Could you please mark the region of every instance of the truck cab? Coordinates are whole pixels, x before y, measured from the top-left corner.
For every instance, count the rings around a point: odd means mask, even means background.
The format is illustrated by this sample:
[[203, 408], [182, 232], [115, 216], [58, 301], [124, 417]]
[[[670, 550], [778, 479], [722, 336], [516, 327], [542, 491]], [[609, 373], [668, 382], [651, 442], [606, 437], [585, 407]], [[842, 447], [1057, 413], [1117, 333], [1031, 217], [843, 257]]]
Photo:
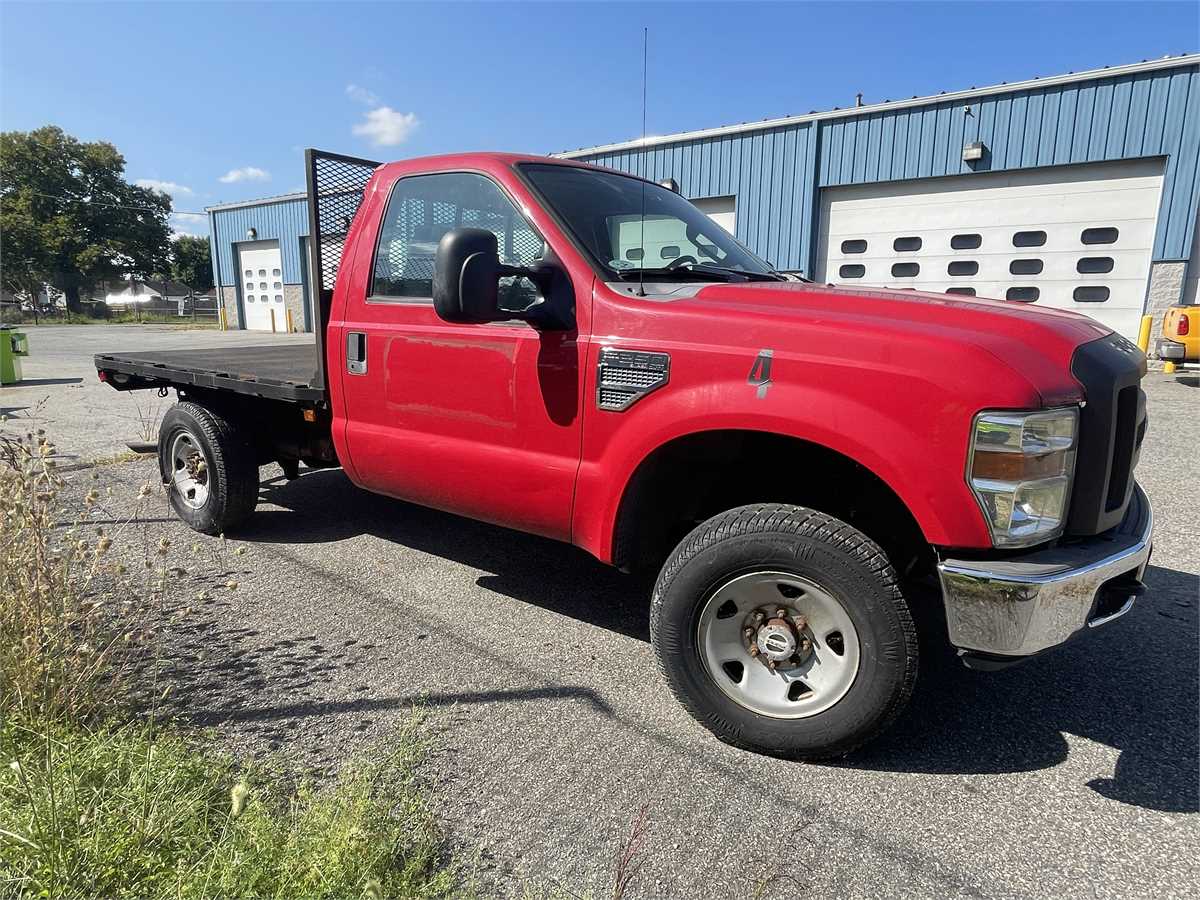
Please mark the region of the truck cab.
[[[300, 467], [337, 465], [366, 490], [569, 542], [622, 569], [658, 569], [650, 612], [652, 640], [666, 683], [693, 716], [723, 740], [758, 751], [810, 758], [844, 755], [882, 731], [904, 707], [916, 676], [919, 649], [913, 615], [922, 582], [940, 596], [947, 640], [970, 666], [996, 668], [1037, 654], [1129, 612], [1150, 552], [1153, 517], [1133, 474], [1145, 432], [1144, 357], [1135, 346], [1087, 317], [1007, 301], [813, 284], [780, 275], [674, 191], [627, 174], [567, 161], [509, 154], [463, 154], [375, 165], [309, 152], [310, 222], [320, 331], [314, 376], [279, 393], [247, 363], [217, 372], [195, 360], [98, 355], [100, 376], [121, 389], [174, 386], [183, 401], [164, 418], [159, 460], [174, 507], [194, 527], [213, 534], [238, 527], [256, 503], [259, 464], [275, 460], [294, 478]], [[322, 167], [362, 172], [353, 189], [321, 184]]]

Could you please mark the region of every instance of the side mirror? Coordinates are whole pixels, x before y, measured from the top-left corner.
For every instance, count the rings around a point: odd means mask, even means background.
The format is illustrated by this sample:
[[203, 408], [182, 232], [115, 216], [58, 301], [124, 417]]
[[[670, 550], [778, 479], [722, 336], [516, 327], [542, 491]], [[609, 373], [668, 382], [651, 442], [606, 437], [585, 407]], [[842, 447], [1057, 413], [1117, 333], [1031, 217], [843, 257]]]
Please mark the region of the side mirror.
[[441, 237], [436, 250], [433, 283], [433, 296], [435, 311], [440, 318], [454, 323], [483, 323], [509, 317], [500, 315], [498, 303], [498, 282], [500, 277], [511, 273], [499, 262], [497, 237], [491, 230], [464, 227], [449, 230]]
[[[533, 268], [509, 266], [500, 262], [496, 234], [488, 229], [461, 227], [447, 231], [439, 241], [436, 251], [432, 291], [435, 311], [441, 319], [454, 323], [473, 324], [523, 319], [541, 330], [568, 330], [574, 328], [574, 301], [570, 278], [556, 261], [549, 257]], [[542, 297], [526, 310], [519, 312], [500, 308], [499, 279], [511, 276], [527, 277], [536, 284]]]

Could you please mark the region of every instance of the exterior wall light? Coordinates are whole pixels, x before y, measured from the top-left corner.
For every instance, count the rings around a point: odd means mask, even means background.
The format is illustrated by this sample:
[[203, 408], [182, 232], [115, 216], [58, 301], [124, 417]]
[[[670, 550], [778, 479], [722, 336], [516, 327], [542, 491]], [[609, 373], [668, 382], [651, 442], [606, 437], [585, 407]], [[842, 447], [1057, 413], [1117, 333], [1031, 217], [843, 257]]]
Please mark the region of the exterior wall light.
[[971, 142], [964, 146], [961, 159], [965, 162], [971, 162], [980, 160], [984, 157], [985, 147], [984, 142]]
[[677, 182], [674, 178], [668, 178], [658, 182], [659, 185], [675, 193], [679, 193], [680, 188]]
[[247, 229], [246, 235], [247, 239], [252, 240], [256, 239], [257, 235], [256, 229], [252, 227]]

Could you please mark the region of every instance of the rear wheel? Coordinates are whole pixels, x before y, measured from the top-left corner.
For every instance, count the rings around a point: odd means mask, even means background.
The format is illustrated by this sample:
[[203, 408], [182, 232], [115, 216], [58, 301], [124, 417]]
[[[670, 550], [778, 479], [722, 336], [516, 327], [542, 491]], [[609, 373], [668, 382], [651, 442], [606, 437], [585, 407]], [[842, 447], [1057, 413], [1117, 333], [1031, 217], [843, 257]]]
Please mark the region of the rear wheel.
[[701, 524], [681, 542], [663, 568], [653, 594], [651, 633], [661, 668], [674, 694], [697, 720], [724, 741], [745, 748], [789, 757], [826, 758], [844, 755], [878, 734], [900, 713], [911, 692], [917, 669], [917, 645], [912, 618], [895, 582], [895, 573], [878, 546], [850, 525], [812, 510], [788, 505], [756, 505], [731, 510]]
[[259, 472], [254, 449], [228, 420], [209, 409], [188, 400], [174, 405], [164, 417], [160, 428], [159, 447], [160, 472], [168, 490], [169, 502], [178, 516], [196, 531], [216, 535], [232, 530], [254, 511], [258, 498]]

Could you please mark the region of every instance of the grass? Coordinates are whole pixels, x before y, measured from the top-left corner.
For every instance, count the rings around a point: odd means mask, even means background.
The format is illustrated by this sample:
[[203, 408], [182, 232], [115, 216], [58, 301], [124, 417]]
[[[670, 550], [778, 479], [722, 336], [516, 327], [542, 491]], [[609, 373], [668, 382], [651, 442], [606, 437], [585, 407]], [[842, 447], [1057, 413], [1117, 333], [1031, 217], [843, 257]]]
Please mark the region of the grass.
[[305, 782], [295, 785], [277, 771], [245, 769], [228, 756], [147, 723], [90, 728], [74, 724], [25, 723], [8, 719], [0, 729], [0, 744], [11, 761], [0, 776], [0, 891], [36, 896], [175, 897], [441, 897], [455, 889], [453, 873], [441, 864], [437, 827], [411, 774], [418, 742], [407, 735], [378, 763], [349, 768], [329, 789], [319, 790]]
[[[170, 539], [137, 522], [154, 491], [149, 483], [140, 489], [133, 513], [121, 518], [97, 485], [68, 485], [54, 464], [54, 448], [41, 432], [15, 436], [0, 429], [0, 682], [0, 896], [227, 897], [435, 897], [462, 894], [457, 865], [443, 858], [437, 826], [414, 774], [422, 743], [416, 725], [403, 729], [373, 763], [349, 764], [335, 782], [318, 787], [279, 768], [245, 765], [218, 748], [211, 739], [156, 720], [154, 706], [138, 698], [158, 696], [157, 667], [166, 601], [188, 585], [188, 572], [173, 560]], [[119, 523], [106, 529], [88, 524], [94, 510]], [[72, 519], [65, 507], [77, 499], [80, 513]]]

